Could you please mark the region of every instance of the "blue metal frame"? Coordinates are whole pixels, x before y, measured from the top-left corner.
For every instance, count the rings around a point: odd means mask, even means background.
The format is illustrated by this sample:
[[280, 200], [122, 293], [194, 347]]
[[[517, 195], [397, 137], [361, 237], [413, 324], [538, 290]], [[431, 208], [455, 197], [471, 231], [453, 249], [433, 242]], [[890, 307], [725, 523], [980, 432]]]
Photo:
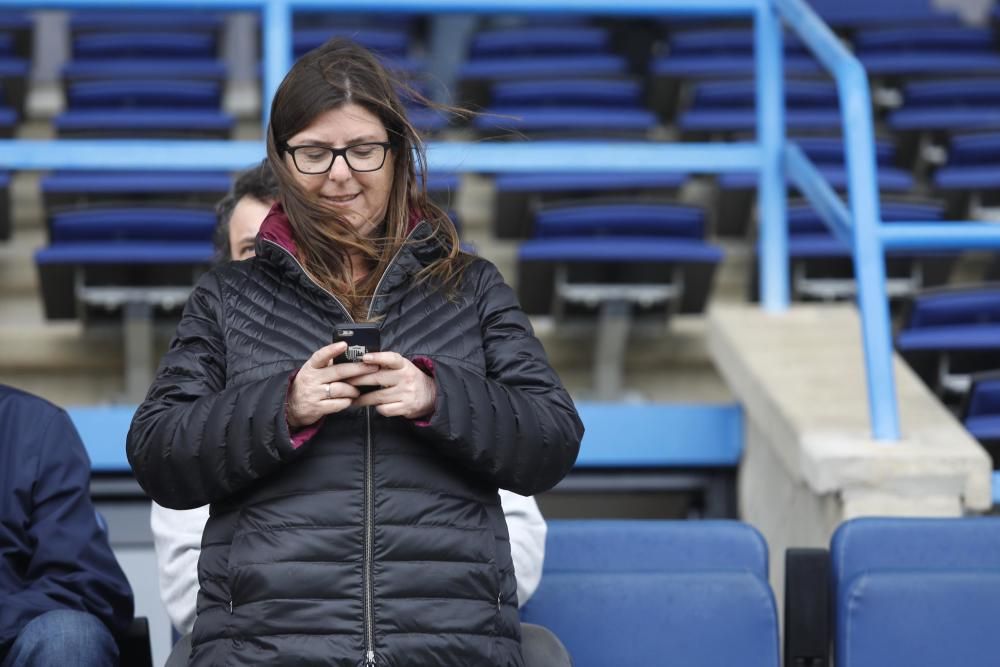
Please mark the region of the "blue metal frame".
[[[429, 143], [429, 167], [435, 170], [499, 173], [557, 170], [575, 172], [614, 171], [693, 171], [707, 173], [758, 170], [761, 214], [761, 290], [763, 308], [776, 314], [787, 309], [789, 300], [786, 176], [802, 191], [837, 237], [852, 245], [867, 371], [870, 415], [873, 435], [877, 440], [898, 440], [900, 433], [893, 369], [893, 355], [885, 281], [885, 249], [1000, 248], [1000, 227], [981, 223], [882, 223], [877, 189], [873, 127], [867, 75], [862, 67], [803, 0], [378, 0], [377, 10], [434, 13], [608, 14], [638, 16], [689, 15], [748, 15], [754, 17], [757, 94], [757, 141], [734, 144], [618, 144], [602, 147], [591, 143], [547, 144]], [[264, 156], [263, 142], [187, 141], [0, 140], [0, 168], [30, 170], [59, 169], [138, 169], [238, 170]], [[842, 116], [848, 177], [848, 205], [844, 204], [800, 148], [786, 138], [784, 125], [782, 20], [798, 35], [836, 79]], [[248, 10], [262, 11], [265, 100], [270, 100], [291, 63], [291, 18], [293, 10], [326, 9], [372, 11], [372, 0], [0, 0], [0, 7], [70, 9], [116, 8]], [[265, 125], [270, 104], [263, 104]]]

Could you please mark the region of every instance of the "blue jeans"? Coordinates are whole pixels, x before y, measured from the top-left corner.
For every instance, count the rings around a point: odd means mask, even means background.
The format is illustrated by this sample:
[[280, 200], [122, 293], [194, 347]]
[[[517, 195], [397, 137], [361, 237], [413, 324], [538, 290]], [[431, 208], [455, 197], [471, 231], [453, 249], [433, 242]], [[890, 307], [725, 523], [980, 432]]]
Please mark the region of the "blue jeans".
[[88, 613], [69, 610], [56, 610], [41, 615], [32, 620], [21, 630], [6, 656], [0, 663], [0, 667], [112, 667], [118, 664], [118, 649], [115, 641], [107, 627], [96, 617]]

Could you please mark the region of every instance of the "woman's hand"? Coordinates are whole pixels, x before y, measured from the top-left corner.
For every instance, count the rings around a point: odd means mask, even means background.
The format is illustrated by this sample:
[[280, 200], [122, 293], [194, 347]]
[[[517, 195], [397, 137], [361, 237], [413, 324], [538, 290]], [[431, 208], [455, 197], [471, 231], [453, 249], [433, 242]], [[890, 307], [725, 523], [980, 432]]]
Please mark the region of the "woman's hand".
[[296, 430], [314, 423], [324, 416], [344, 410], [360, 395], [358, 389], [347, 381], [362, 375], [370, 375], [379, 370], [377, 366], [360, 363], [350, 363], [332, 364], [333, 359], [343, 353], [347, 347], [347, 342], [337, 342], [319, 349], [306, 361], [297, 374], [289, 390], [286, 412], [286, 418], [291, 429]]
[[436, 384], [432, 378], [418, 368], [409, 360], [395, 352], [372, 352], [363, 356], [364, 365], [377, 367], [376, 372], [352, 377], [348, 382], [356, 387], [374, 385], [381, 388], [363, 395], [352, 403], [357, 407], [374, 406], [379, 414], [388, 417], [398, 416], [410, 419], [416, 419], [427, 416], [433, 412], [437, 394]]

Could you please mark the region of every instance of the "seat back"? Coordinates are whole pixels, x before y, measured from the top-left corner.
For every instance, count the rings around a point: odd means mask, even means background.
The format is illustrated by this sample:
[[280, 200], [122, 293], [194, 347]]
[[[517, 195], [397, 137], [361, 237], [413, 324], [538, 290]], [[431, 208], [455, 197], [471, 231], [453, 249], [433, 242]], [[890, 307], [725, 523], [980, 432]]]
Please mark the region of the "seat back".
[[1000, 648], [1000, 638], [989, 624], [1000, 612], [1000, 517], [943, 519], [869, 518], [848, 521], [836, 531], [831, 544], [831, 573], [835, 607], [835, 667], [870, 667], [886, 665], [925, 667], [947, 664], [989, 664]]
[[729, 521], [684, 522], [656, 521], [583, 520], [550, 522], [545, 567], [539, 589], [521, 612], [524, 621], [546, 626], [558, 636], [570, 652], [576, 667], [643, 664], [732, 665], [771, 667], [778, 665], [778, 634], [774, 599], [767, 582], [767, 547], [760, 535], [748, 525]]

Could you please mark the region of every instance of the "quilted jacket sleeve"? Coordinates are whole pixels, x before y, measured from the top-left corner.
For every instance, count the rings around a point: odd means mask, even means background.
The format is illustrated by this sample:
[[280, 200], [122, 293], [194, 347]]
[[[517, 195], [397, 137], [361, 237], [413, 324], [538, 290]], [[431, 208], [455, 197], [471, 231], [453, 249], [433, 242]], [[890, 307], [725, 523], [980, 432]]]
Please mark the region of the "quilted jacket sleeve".
[[201, 280], [189, 298], [180, 324], [144, 402], [140, 405], [132, 421], [127, 440], [127, 454], [138, 482], [155, 501], [171, 509], [188, 509], [221, 500], [274, 471], [296, 455], [284, 416], [289, 374], [283, 373], [239, 386], [226, 387], [225, 348], [221, 326], [222, 306], [218, 282], [212, 272]]
[[454, 458], [502, 488], [524, 495], [534, 495], [555, 486], [567, 473], [575, 461], [584, 429], [570, 396], [549, 364], [542, 346], [534, 335], [527, 317], [520, 308], [515, 295], [492, 264], [483, 261], [484, 268], [478, 278], [477, 295], [480, 324], [486, 360], [486, 376], [443, 358], [433, 358], [434, 374], [438, 392], [434, 412], [429, 422], [413, 426], [446, 455]]

